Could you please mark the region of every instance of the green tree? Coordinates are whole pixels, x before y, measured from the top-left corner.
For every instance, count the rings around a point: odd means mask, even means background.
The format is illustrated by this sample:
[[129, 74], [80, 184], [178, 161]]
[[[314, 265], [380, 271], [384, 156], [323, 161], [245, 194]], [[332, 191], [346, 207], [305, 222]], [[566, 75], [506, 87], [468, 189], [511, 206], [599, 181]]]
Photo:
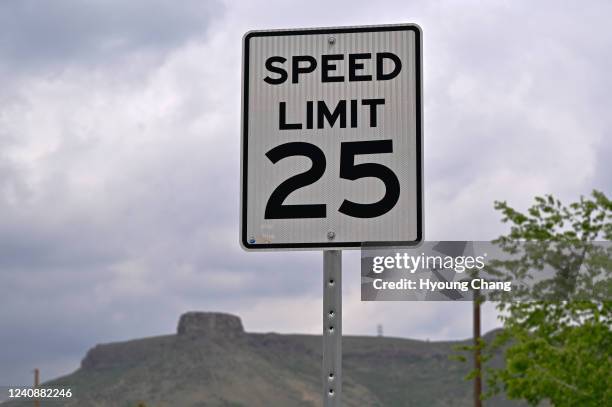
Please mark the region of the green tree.
[[[602, 192], [594, 191], [590, 197], [565, 205], [550, 195], [535, 198], [535, 203], [524, 214], [512, 208], [505, 202], [495, 202], [495, 209], [503, 213], [502, 221], [510, 224], [510, 232], [495, 241], [506, 251], [513, 254], [512, 260], [500, 261], [493, 264], [490, 272], [516, 280], [526, 279], [547, 267], [555, 271], [553, 276], [515, 291], [510, 298], [502, 294], [494, 298], [503, 323], [503, 331], [491, 344], [483, 344], [483, 353], [490, 355], [502, 348], [504, 352], [505, 366], [499, 369], [487, 368], [488, 396], [503, 391], [512, 399], [522, 399], [534, 406], [546, 399], [555, 406], [597, 406], [612, 405], [612, 299], [611, 295], [612, 255], [610, 241], [612, 237], [612, 202]], [[604, 240], [609, 242], [597, 244], [596, 240]]]

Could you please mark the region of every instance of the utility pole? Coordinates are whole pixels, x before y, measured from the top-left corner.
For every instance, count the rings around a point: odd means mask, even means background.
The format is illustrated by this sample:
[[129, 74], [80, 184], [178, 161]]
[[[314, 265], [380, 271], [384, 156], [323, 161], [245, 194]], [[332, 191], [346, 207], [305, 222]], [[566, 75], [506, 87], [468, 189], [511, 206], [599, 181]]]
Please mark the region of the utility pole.
[[482, 403], [481, 396], [482, 392], [481, 349], [481, 333], [480, 296], [479, 290], [475, 290], [473, 300], [473, 326], [474, 348], [474, 366], [476, 373], [474, 380], [474, 407], [482, 407]]
[[[38, 368], [35, 368], [34, 371], [34, 388], [36, 388], [39, 386], [40, 382], [40, 373]], [[40, 407], [40, 401], [37, 397], [34, 401], [34, 406], [36, 407]]]

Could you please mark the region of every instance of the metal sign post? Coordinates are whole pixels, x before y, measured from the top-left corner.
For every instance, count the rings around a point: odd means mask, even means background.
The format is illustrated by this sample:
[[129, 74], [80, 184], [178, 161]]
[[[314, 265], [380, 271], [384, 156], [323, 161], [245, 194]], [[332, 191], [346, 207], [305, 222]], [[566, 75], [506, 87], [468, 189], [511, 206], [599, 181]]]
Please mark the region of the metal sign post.
[[422, 39], [420, 27], [413, 24], [250, 31], [243, 38], [240, 245], [247, 251], [276, 250], [323, 250], [324, 266], [323, 355], [323, 394], [325, 407], [340, 406], [342, 389], [341, 354], [342, 319], [341, 288], [341, 249], [361, 248], [364, 242], [381, 246], [413, 245], [422, 240], [423, 218]]
[[342, 259], [342, 252], [338, 250], [323, 251], [323, 268], [324, 272], [323, 291], [323, 358], [322, 369], [323, 403], [324, 407], [337, 407], [342, 405], [342, 283], [341, 279]]

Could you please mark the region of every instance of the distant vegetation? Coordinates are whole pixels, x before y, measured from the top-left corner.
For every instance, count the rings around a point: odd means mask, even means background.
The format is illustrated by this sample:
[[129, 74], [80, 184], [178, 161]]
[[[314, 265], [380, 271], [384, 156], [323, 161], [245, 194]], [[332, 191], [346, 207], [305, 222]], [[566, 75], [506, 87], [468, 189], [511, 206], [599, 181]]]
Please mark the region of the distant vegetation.
[[[71, 386], [74, 390], [74, 398], [62, 403], [62, 407], [175, 407], [317, 407], [322, 405], [321, 370], [322, 337], [314, 335], [257, 334], [244, 332], [239, 318], [227, 314], [189, 313], [182, 316], [177, 334], [96, 346], [87, 353], [80, 369], [68, 376], [46, 383], [50, 386]], [[395, 338], [345, 336], [343, 340], [343, 407], [403, 407], [407, 406], [448, 407], [472, 407], [471, 388], [462, 379], [470, 369], [447, 359], [458, 342], [429, 342]], [[508, 407], [522, 405], [506, 400], [501, 396], [493, 400], [495, 407]], [[30, 401], [12, 401], [6, 407], [32, 407]], [[491, 361], [497, 367], [501, 361], [498, 356]], [[484, 337], [491, 339], [493, 333]]]

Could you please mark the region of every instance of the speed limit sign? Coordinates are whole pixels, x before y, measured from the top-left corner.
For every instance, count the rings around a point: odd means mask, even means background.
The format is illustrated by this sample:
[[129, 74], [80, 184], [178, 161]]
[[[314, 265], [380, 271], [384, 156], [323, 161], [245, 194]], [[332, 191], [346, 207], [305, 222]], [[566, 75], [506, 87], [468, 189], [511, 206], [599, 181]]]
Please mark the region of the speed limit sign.
[[360, 247], [364, 244], [385, 245], [415, 244], [422, 240], [423, 219], [421, 33], [417, 25], [376, 26], [289, 30], [253, 31], [244, 35], [243, 50], [241, 185], [241, 245], [246, 249], [303, 249]]

